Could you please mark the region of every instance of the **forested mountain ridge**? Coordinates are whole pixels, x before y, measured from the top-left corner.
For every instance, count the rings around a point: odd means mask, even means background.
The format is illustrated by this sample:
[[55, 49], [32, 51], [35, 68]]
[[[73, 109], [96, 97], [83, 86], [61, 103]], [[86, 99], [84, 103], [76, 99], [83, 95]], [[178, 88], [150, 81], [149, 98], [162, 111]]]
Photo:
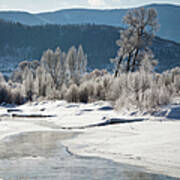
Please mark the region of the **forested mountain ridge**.
[[[122, 17], [123, 19], [123, 17], [129, 9], [118, 9], [106, 10], [84, 9], [65, 9], [67, 10], [63, 10], [52, 12], [42, 13], [36, 14], [32, 14], [24, 12], [0, 12], [0, 19], [3, 19], [8, 21], [17, 22], [27, 25], [32, 25], [53, 24], [65, 25], [70, 24], [91, 24], [108, 25], [112, 26], [123, 27]], [[178, 42], [180, 42], [180, 26], [179, 22], [180, 12], [180, 6], [167, 4], [153, 4], [145, 6], [145, 8], [154, 8], [157, 10], [158, 14], [158, 20], [160, 25], [160, 29], [157, 35], [163, 38], [171, 40]]]
[[28, 25], [32, 26], [30, 25], [41, 25], [49, 23], [49, 22], [40, 18], [33, 14], [27, 12], [11, 11], [0, 11], [0, 19], [2, 19], [6, 21], [14, 22], [18, 22], [22, 24]]
[[[31, 26], [26, 26], [19, 23], [13, 23], [2, 21], [0, 21], [0, 33], [1, 31], [0, 40], [0, 71], [8, 71], [14, 68], [19, 62], [23, 60], [27, 60], [40, 59], [43, 52], [49, 48], [54, 49], [59, 46], [63, 51], [67, 51], [73, 45], [77, 47], [81, 44], [84, 50], [88, 57], [88, 66], [90, 69], [99, 68], [107, 68], [112, 71], [112, 65], [108, 59], [115, 57], [118, 48], [116, 44], [116, 40], [119, 39], [119, 32], [120, 28], [111, 26], [99, 25], [63, 25], [65, 26], [57, 25]], [[180, 66], [180, 44], [170, 41], [166, 40], [156, 37], [153, 42], [152, 48], [156, 58], [159, 62], [158, 71], [162, 71], [176, 66]]]
[[[131, 9], [122, 9], [102, 10], [80, 9], [71, 9], [67, 10], [62, 10], [54, 12], [36, 14], [38, 18], [39, 17], [45, 19], [53, 24], [59, 24], [63, 25], [68, 24], [79, 24], [90, 23], [107, 25], [123, 27], [123, 17], [127, 12], [127, 11]], [[157, 33], [157, 35], [163, 38], [175, 41], [180, 42], [180, 26], [179, 22], [180, 12], [180, 6], [173, 5], [167, 4], [151, 4], [144, 7], [147, 8], [154, 8], [157, 10], [158, 16], [158, 20], [160, 25], [160, 29]]]

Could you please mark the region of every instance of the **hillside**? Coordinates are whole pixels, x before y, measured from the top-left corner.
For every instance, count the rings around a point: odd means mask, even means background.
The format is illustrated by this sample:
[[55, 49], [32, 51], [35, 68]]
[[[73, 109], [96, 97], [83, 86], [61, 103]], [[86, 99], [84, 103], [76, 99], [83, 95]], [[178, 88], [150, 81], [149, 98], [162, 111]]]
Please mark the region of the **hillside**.
[[41, 25], [49, 23], [45, 20], [43, 20], [35, 15], [31, 14], [27, 12], [10, 11], [0, 11], [0, 19], [2, 19], [6, 21], [15, 22], [17, 22], [28, 25]]
[[[112, 64], [110, 64], [109, 59], [116, 56], [116, 53], [118, 48], [115, 43], [119, 36], [119, 32], [120, 28], [116, 27], [100, 25], [67, 25], [63, 26], [57, 25], [35, 26], [25, 26], [18, 23], [8, 23], [0, 20], [0, 28], [1, 32], [0, 41], [0, 71], [5, 71], [3, 72], [11, 71], [20, 61], [25, 60], [40, 59], [43, 52], [49, 48], [54, 49], [58, 46], [64, 51], [67, 51], [72, 45], [79, 46], [81, 43], [85, 52], [88, 56], [88, 66], [90, 69], [97, 68], [107, 68], [112, 71]], [[162, 71], [176, 66], [180, 66], [180, 44], [169, 41], [156, 37], [153, 43], [152, 48], [156, 56], [159, 61], [158, 71]]]
[[[129, 9], [123, 9], [105, 10], [101, 10], [79, 9], [70, 9], [68, 10], [63, 10], [49, 13], [45, 13], [37, 14], [38, 17], [42, 18], [47, 20], [53, 24], [82, 24], [87, 23], [102, 24], [107, 25], [118, 26], [123, 27], [123, 23], [122, 21], [123, 17]], [[154, 4], [145, 6], [147, 8], [154, 8], [157, 10], [158, 14], [159, 23], [161, 27], [157, 35], [163, 38], [180, 42], [180, 27], [179, 23], [180, 11], [180, 6], [171, 5], [165, 4]]]
[[[123, 27], [122, 19], [123, 17], [129, 9], [121, 9], [105, 10], [83, 9], [66, 9], [68, 10], [63, 10], [52, 12], [42, 13], [36, 14], [32, 14], [24, 12], [0, 12], [0, 19], [2, 19], [14, 22], [19, 22], [26, 25], [32, 25], [53, 24], [65, 25], [70, 24], [85, 24], [90, 23], [88, 24], [108, 25], [112, 26]], [[180, 6], [173, 5], [167, 4], [151, 4], [144, 7], [149, 8], [154, 8], [157, 10], [158, 14], [159, 23], [161, 27], [157, 35], [163, 38], [171, 40], [178, 42], [180, 42], [180, 26], [179, 22], [180, 12]]]

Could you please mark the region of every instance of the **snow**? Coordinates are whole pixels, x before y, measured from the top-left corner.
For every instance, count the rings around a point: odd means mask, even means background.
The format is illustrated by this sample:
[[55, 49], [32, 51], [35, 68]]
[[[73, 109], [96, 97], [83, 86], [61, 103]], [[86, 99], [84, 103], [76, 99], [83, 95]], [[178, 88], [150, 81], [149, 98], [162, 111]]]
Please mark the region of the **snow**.
[[[118, 162], [145, 167], [150, 172], [158, 173], [176, 177], [180, 177], [180, 120], [180, 105], [175, 105], [163, 107], [157, 112], [153, 116], [146, 113], [124, 112], [118, 112], [114, 111], [109, 103], [101, 101], [94, 103], [86, 104], [78, 103], [80, 104], [69, 103], [62, 101], [43, 101], [41, 102], [35, 102], [16, 107], [18, 111], [8, 112], [9, 107], [0, 107], [0, 141], [3, 141], [4, 138], [13, 136], [25, 132], [48, 131], [58, 130], [64, 132], [78, 132], [78, 136], [68, 139], [62, 141], [63, 145], [67, 146], [71, 152], [79, 155], [103, 157]], [[41, 118], [29, 117], [12, 117], [12, 114], [35, 115], [53, 115], [54, 117]], [[103, 126], [89, 126], [112, 120], [114, 119], [118, 121], [123, 119], [123, 123]], [[128, 123], [131, 120], [138, 120], [142, 120], [138, 122]], [[83, 129], [79, 127], [86, 127]]]
[[165, 122], [151, 121], [149, 122], [141, 122], [130, 124], [125, 124], [89, 129], [88, 132], [80, 135], [75, 139], [71, 139], [64, 142], [65, 145], [69, 147], [72, 152], [76, 154], [88, 156], [98, 156], [114, 160], [114, 161], [137, 165], [145, 167], [151, 171], [162, 174], [166, 174], [180, 177], [180, 122]]

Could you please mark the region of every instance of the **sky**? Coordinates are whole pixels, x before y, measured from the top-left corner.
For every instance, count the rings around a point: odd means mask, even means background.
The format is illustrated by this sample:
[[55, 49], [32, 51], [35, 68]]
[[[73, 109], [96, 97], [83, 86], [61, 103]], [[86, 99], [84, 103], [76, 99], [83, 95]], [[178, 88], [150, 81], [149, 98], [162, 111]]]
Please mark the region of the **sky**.
[[27, 11], [33, 13], [42, 12], [53, 11], [62, 9], [75, 8], [86, 8], [105, 9], [124, 8], [136, 7], [139, 6], [152, 3], [168, 3], [180, 5], [180, 0], [131, 0], [0, 0], [0, 10], [16, 10]]

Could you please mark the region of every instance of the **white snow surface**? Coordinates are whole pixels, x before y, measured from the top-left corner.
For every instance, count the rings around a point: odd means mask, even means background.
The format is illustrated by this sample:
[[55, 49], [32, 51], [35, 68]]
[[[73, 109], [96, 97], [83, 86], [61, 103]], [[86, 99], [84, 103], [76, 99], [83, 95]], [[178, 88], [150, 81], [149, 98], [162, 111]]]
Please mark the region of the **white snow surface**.
[[[79, 155], [103, 157], [118, 162], [145, 167], [150, 172], [168, 175], [180, 178], [180, 105], [174, 105], [163, 107], [158, 112], [154, 113], [154, 116], [142, 113], [122, 112], [117, 112], [111, 108], [110, 104], [106, 102], [98, 102], [87, 104], [78, 103], [80, 104], [69, 103], [62, 101], [43, 101], [41, 102], [34, 102], [13, 108], [21, 111], [8, 113], [7, 110], [11, 108], [4, 107], [0, 107], [0, 142], [6, 137], [9, 137], [25, 132], [54, 130], [74, 132], [82, 132], [74, 138], [62, 140], [62, 143], [66, 146], [68, 146], [70, 151]], [[126, 123], [95, 127], [88, 128], [85, 126], [101, 123], [112, 118], [133, 120], [139, 118], [145, 119], [142, 122]], [[12, 117], [12, 114], [35, 115], [52, 115], [55, 117], [39, 118]], [[79, 128], [77, 127], [86, 127], [84, 128]]]

